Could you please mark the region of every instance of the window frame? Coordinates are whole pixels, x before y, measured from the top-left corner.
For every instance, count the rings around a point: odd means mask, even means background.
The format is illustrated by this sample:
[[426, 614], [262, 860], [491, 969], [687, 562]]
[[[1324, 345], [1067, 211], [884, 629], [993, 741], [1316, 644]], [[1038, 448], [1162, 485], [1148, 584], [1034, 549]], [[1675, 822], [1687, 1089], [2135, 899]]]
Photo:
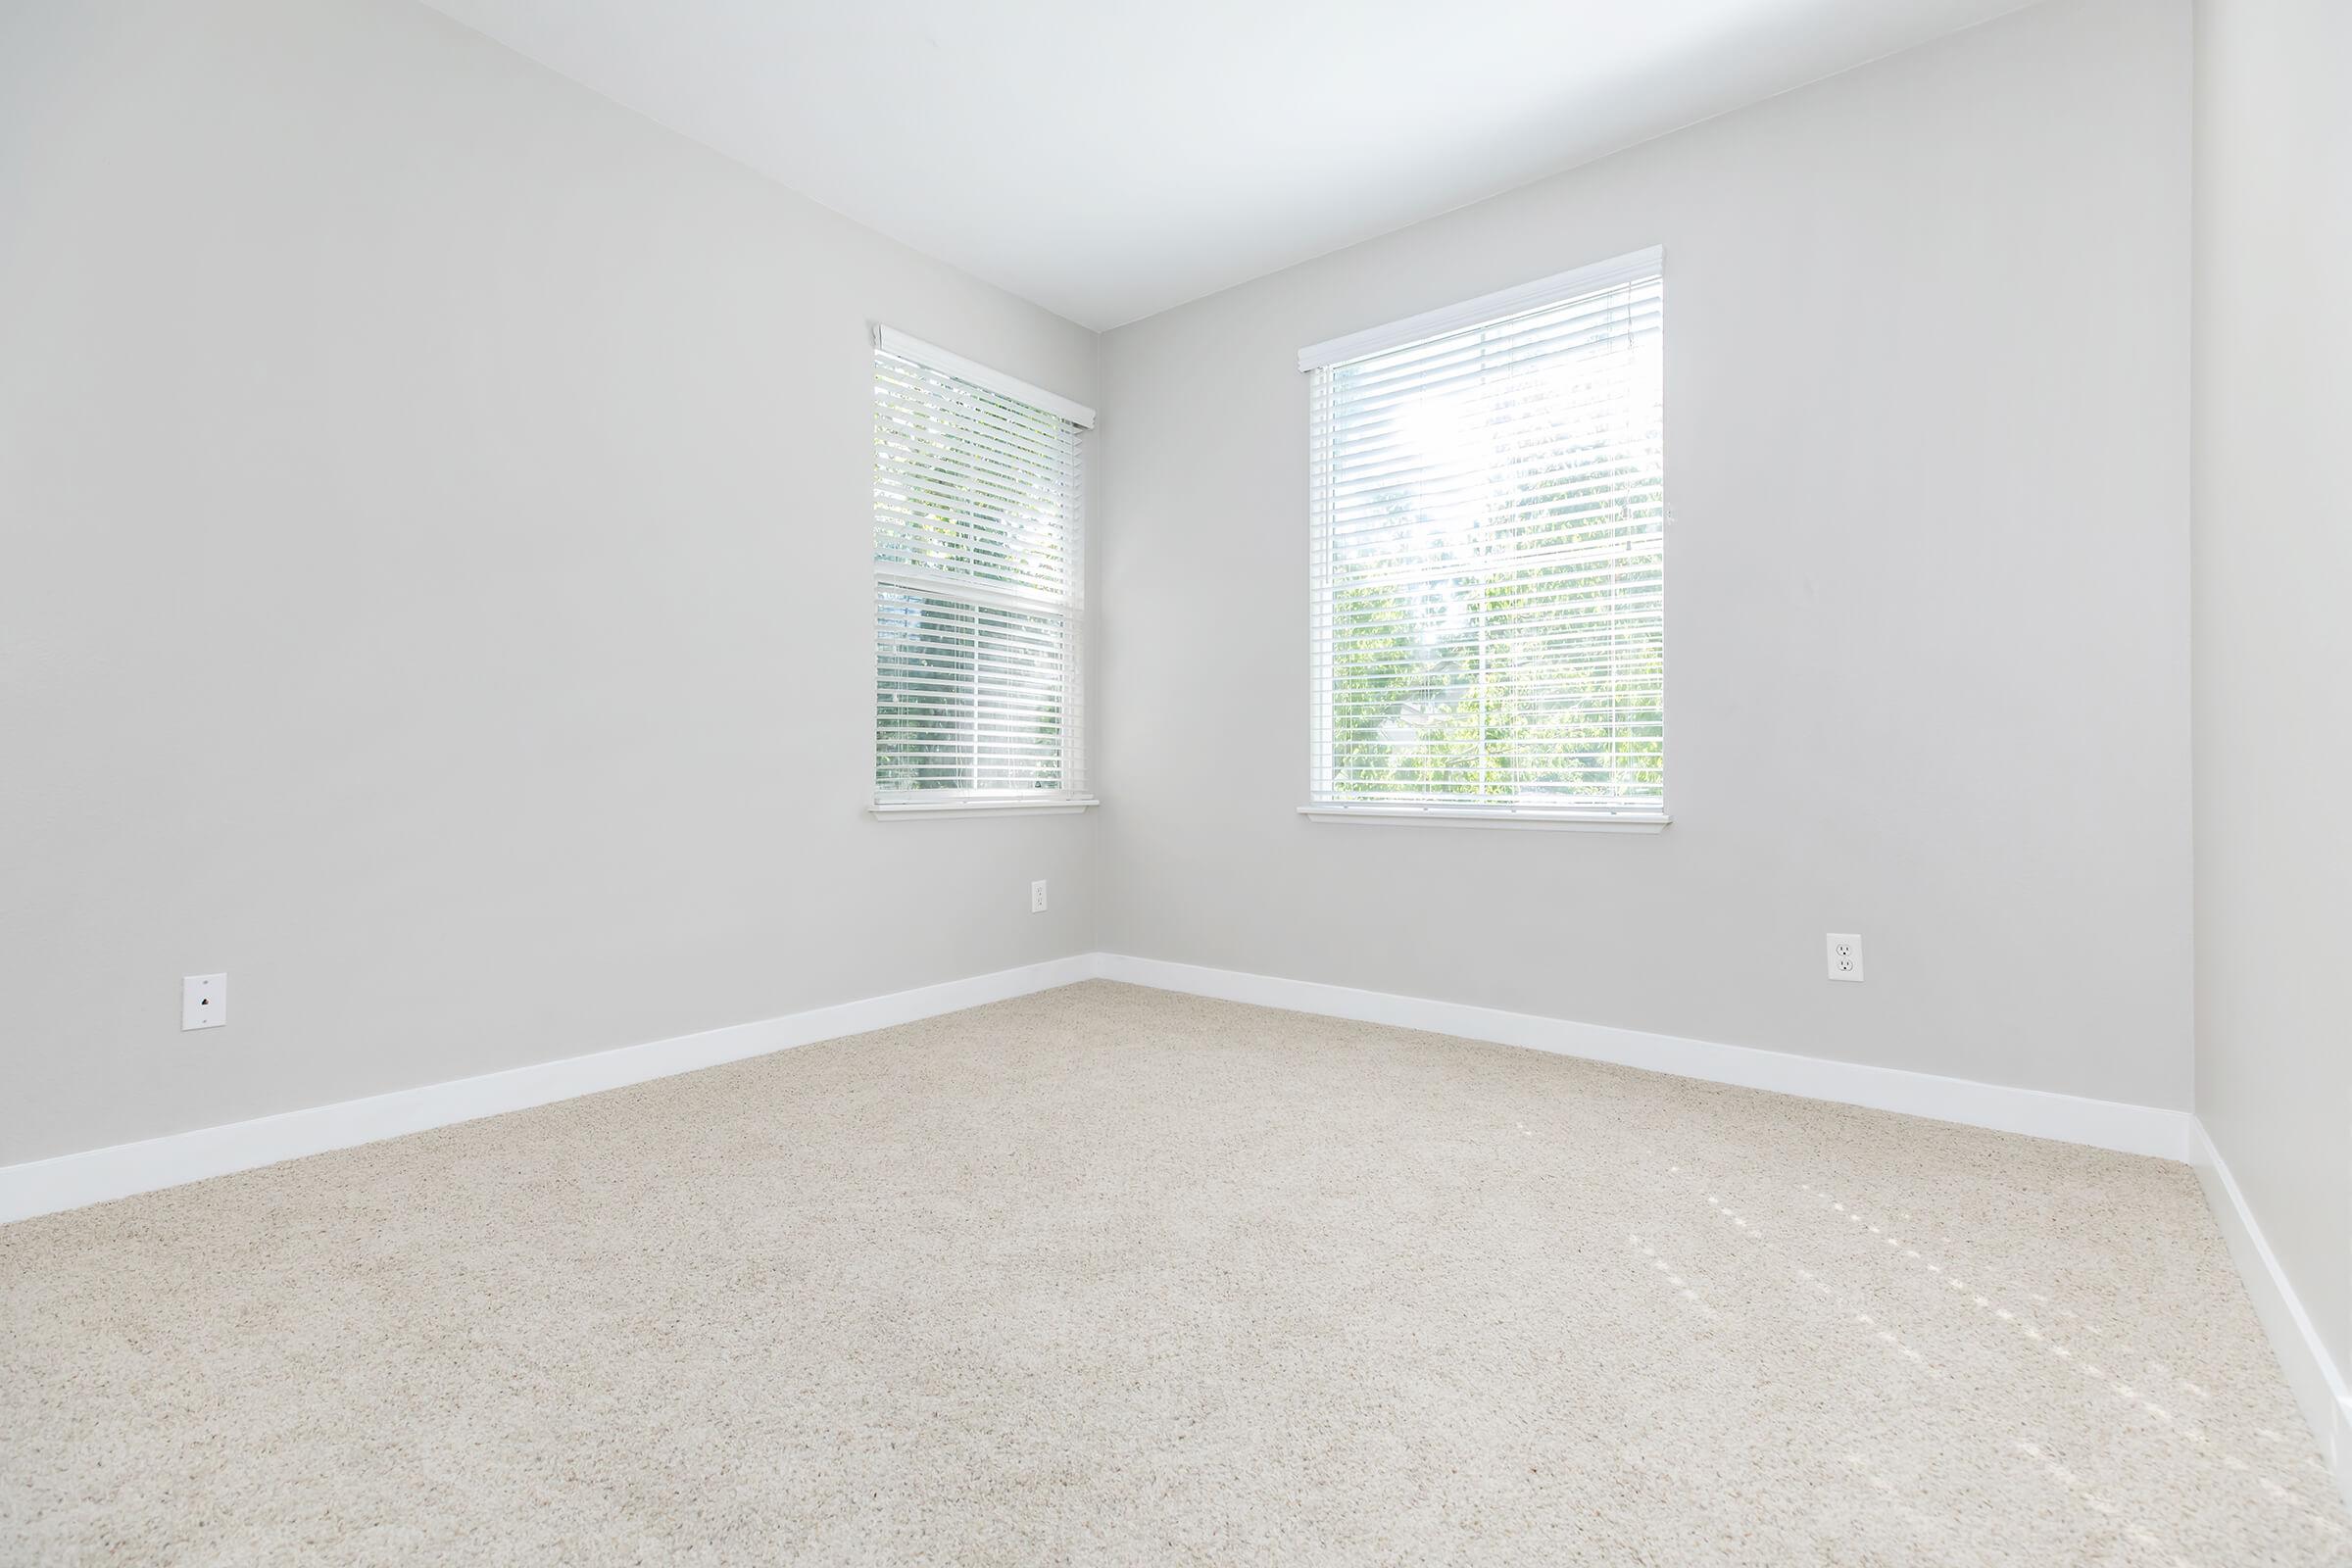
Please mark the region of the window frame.
[[[880, 457], [869, 466], [868, 573], [870, 690], [866, 812], [878, 820], [1075, 814], [1101, 804], [1089, 788], [1084, 720], [1088, 607], [1086, 591], [1087, 493], [1091, 482], [1093, 409], [879, 323], [873, 323], [866, 365], [868, 398], [874, 400], [884, 355], [1027, 406], [1078, 428], [1075, 496], [1064, 523], [1070, 570], [1064, 595], [1054, 596], [883, 560], [878, 552], [882, 501]], [[883, 648], [880, 610], [884, 594], [895, 589], [985, 610], [1055, 616], [1061, 624], [1063, 648], [1059, 740], [1061, 789], [938, 789], [886, 791], [882, 786]]]
[[[1671, 465], [1661, 461], [1658, 545], [1660, 583], [1660, 793], [1654, 808], [1599, 808], [1520, 804], [1526, 797], [1487, 806], [1468, 796], [1427, 803], [1337, 800], [1318, 797], [1330, 772], [1332, 666], [1329, 637], [1334, 590], [1320, 555], [1330, 543], [1316, 489], [1324, 474], [1313, 400], [1317, 393], [1316, 373], [1367, 357], [1511, 319], [1625, 284], [1658, 278], [1662, 294], [1666, 277], [1664, 248], [1653, 246], [1300, 349], [1298, 368], [1308, 377], [1308, 689], [1305, 798], [1298, 812], [1311, 821], [1648, 834], [1660, 832], [1672, 822], [1664, 788], [1672, 661], [1666, 654], [1666, 594], [1672, 575]], [[1666, 428], [1664, 371], [1660, 367], [1660, 429]]]

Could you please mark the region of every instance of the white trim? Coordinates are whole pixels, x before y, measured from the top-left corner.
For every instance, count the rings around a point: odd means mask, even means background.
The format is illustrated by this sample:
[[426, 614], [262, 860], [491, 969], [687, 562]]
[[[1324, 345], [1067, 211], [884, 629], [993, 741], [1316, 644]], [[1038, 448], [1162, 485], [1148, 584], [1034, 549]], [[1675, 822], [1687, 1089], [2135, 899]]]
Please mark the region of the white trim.
[[888, 352], [1054, 414], [1086, 429], [1093, 429], [1098, 421], [1095, 411], [1091, 408], [877, 322], [871, 327], [874, 345]]
[[1477, 325], [1496, 321], [1620, 284], [1663, 274], [1663, 249], [1655, 246], [1592, 265], [1568, 270], [1393, 322], [1352, 332], [1299, 350], [1298, 369], [1307, 372]]
[[1550, 811], [1522, 808], [1492, 809], [1471, 808], [1322, 804], [1299, 807], [1299, 813], [1319, 822], [1360, 822], [1378, 825], [1422, 825], [1447, 827], [1504, 828], [1655, 834], [1671, 823], [1671, 817], [1661, 814]]
[[[2204, 1158], [2201, 1135], [2189, 1113], [2139, 1106], [1298, 980], [1096, 952], [681, 1037], [0, 1168], [0, 1223], [568, 1099], [841, 1036], [872, 1031], [1099, 976], [1160, 989], [1490, 1041], [1725, 1083], [2176, 1159]], [[2317, 1348], [2298, 1307], [2286, 1319]]]
[[1093, 955], [1077, 956], [674, 1038], [0, 1168], [0, 1224], [616, 1088], [825, 1040], [866, 1032], [1077, 982], [1095, 973]]
[[609, 1090], [816, 1042], [880, 1029], [1098, 977], [1195, 995], [1490, 1041], [1693, 1078], [2191, 1162], [2302, 1412], [2311, 1423], [2348, 1502], [2352, 1502], [2352, 1396], [2208, 1134], [2190, 1113], [1712, 1043], [1473, 1005], [1097, 952], [632, 1047], [0, 1168], [0, 1224]]
[[2200, 1121], [2196, 1126], [2194, 1162], [2209, 1204], [2298, 1405], [2311, 1426], [2348, 1506], [2352, 1506], [2352, 1393], [2270, 1246], [2219, 1150]]
[[1080, 813], [1101, 804], [1099, 800], [1090, 797], [1022, 801], [876, 802], [867, 807], [868, 813], [881, 820], [967, 816], [1030, 816]]
[[830, 1039], [866, 1032], [1098, 977], [1183, 993], [1489, 1041], [1700, 1079], [2191, 1162], [2299, 1407], [2315, 1432], [2348, 1503], [2352, 1503], [2352, 1395], [2208, 1133], [2192, 1114], [1338, 986], [1097, 952], [636, 1046], [0, 1168], [0, 1224], [626, 1086]]
[[2193, 1154], [2194, 1118], [2191, 1113], [1684, 1038], [1394, 994], [1158, 960], [1098, 954], [1099, 973], [1105, 978], [1197, 995], [1517, 1046], [1698, 1079], [2183, 1161]]

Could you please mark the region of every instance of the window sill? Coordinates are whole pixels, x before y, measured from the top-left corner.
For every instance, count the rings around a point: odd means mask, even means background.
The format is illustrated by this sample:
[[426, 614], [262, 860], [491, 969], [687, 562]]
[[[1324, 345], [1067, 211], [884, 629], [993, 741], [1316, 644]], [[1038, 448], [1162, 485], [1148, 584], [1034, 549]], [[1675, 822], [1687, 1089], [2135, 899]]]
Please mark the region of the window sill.
[[1091, 797], [1031, 801], [978, 801], [872, 803], [865, 808], [878, 820], [953, 817], [991, 817], [1076, 814], [1100, 805], [1099, 800]]
[[1671, 817], [1663, 813], [1648, 814], [1438, 807], [1316, 805], [1298, 808], [1300, 813], [1315, 821], [1367, 823], [1377, 825], [1410, 825], [1627, 833], [1657, 833], [1670, 824]]

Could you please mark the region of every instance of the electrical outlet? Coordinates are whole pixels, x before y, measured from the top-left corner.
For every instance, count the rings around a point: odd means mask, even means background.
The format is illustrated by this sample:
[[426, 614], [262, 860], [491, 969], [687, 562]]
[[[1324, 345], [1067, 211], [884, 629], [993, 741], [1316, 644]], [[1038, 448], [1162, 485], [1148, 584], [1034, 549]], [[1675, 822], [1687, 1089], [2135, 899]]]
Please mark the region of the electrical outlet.
[[182, 1031], [221, 1026], [226, 1022], [226, 974], [183, 976], [182, 1016]]
[[1048, 882], [1042, 879], [1033, 881], [1030, 886], [1030, 909], [1032, 913], [1046, 912], [1049, 906]]
[[1860, 983], [1865, 978], [1860, 935], [1832, 933], [1827, 935], [1827, 976], [1830, 981]]

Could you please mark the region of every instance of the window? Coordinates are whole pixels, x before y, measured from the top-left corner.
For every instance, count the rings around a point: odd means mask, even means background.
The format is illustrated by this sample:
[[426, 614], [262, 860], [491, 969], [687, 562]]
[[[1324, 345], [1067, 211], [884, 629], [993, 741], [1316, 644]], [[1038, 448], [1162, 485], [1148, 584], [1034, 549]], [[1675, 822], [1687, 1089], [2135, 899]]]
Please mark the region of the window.
[[1075, 810], [1085, 808], [1080, 677], [1085, 431], [1094, 424], [1092, 411], [884, 328], [876, 330], [874, 358], [874, 546], [877, 707], [873, 811], [878, 815], [974, 811]]
[[1311, 751], [1308, 815], [1652, 828], [1664, 823], [1664, 531], [1661, 254], [1653, 250], [1302, 351], [1299, 366], [1311, 374]]

